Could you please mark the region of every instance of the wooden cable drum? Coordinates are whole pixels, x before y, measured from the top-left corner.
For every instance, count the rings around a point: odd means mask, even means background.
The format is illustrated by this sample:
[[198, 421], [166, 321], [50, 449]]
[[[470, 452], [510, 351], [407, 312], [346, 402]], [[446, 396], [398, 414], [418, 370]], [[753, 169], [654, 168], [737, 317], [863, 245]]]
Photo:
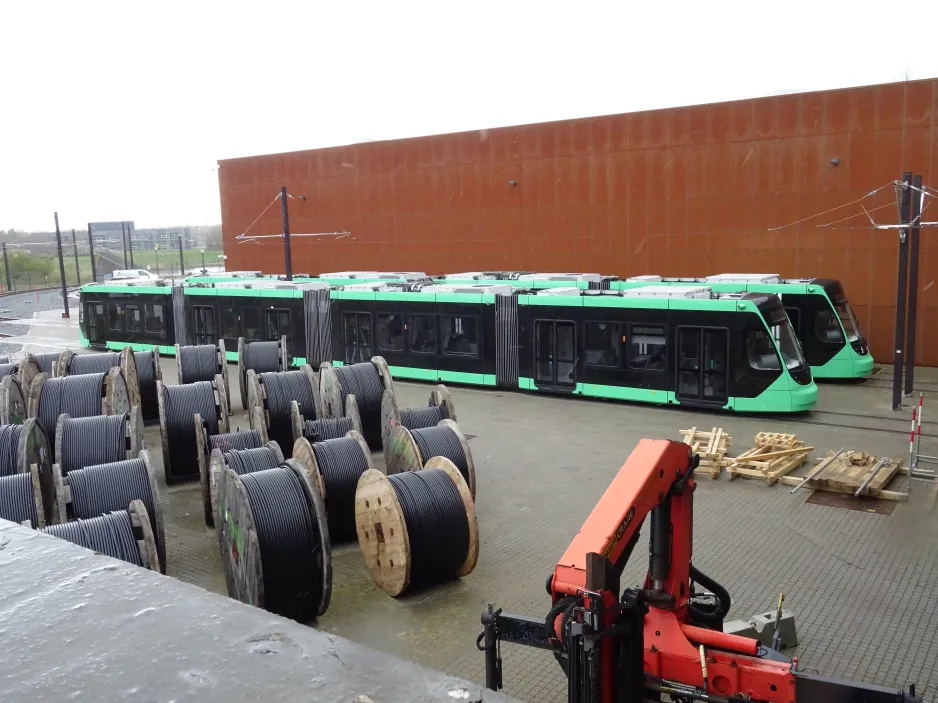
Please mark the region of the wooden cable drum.
[[[56, 429], [59, 416], [64, 412], [73, 417], [84, 417], [127, 413], [130, 409], [127, 387], [121, 369], [114, 367], [103, 373], [96, 373], [50, 378], [43, 372], [35, 377], [26, 398], [28, 415], [37, 419], [51, 438]], [[54, 450], [54, 437], [52, 444]]]
[[354, 394], [357, 402], [364, 436], [373, 452], [382, 447], [381, 422], [381, 401], [384, 390], [393, 388], [393, 382], [386, 362], [383, 357], [375, 356], [368, 362], [349, 365], [335, 366], [325, 363], [320, 366], [320, 379], [322, 403], [325, 417], [343, 416], [346, 396]]
[[0, 356], [0, 364], [10, 363], [10, 356], [8, 355], [4, 355]]
[[247, 341], [242, 337], [238, 337], [238, 375], [242, 406], [243, 410], [248, 410], [248, 395], [246, 383], [246, 375], [249, 370], [259, 373], [285, 371], [289, 369], [289, 356], [286, 335], [275, 341]]
[[136, 458], [144, 447], [143, 438], [143, 420], [139, 406], [133, 406], [128, 413], [112, 415], [72, 418], [66, 413], [61, 414], [58, 419], [54, 438], [54, 456], [62, 474], [66, 475], [72, 470], [94, 465]]
[[389, 449], [385, 452], [387, 475], [418, 470], [422, 467], [434, 456], [443, 456], [450, 460], [458, 469], [469, 486], [471, 495], [475, 498], [476, 490], [476, 479], [474, 461], [467, 441], [458, 424], [451, 420], [443, 420], [435, 427], [410, 430], [400, 424], [391, 430], [389, 441]]
[[[37, 516], [39, 525], [51, 524], [59, 521], [59, 516], [55, 509], [55, 497], [53, 487], [48, 482], [51, 477], [51, 453], [47, 436], [36, 418], [27, 418], [22, 425], [0, 425], [0, 478], [28, 474], [30, 478], [30, 486], [34, 494], [33, 502], [27, 504], [19, 503], [21, 509], [30, 509], [33, 504], [38, 508]], [[4, 515], [0, 515], [6, 519], [14, 519]], [[7, 487], [19, 485], [14, 482]]]
[[26, 400], [21, 385], [16, 376], [10, 375], [0, 380], [0, 424], [22, 424], [28, 416], [28, 410]]
[[160, 572], [160, 560], [148, 512], [144, 503], [139, 500], [132, 500], [126, 510], [112, 511], [99, 516], [45, 527], [42, 532], [85, 548], [153, 571]]
[[39, 372], [46, 373], [50, 376], [54, 376], [60, 355], [60, 352], [51, 352], [49, 353], [45, 353], [33, 355], [30, 355], [39, 367]]
[[159, 352], [155, 349], [150, 351], [142, 351], [134, 353], [141, 400], [141, 409], [144, 422], [151, 422], [158, 421], [159, 417], [157, 390], [157, 382], [162, 380]]
[[67, 516], [74, 519], [89, 519], [114, 510], [120, 510], [134, 500], [141, 500], [146, 508], [157, 549], [161, 573], [166, 573], [166, 546], [159, 492], [154, 477], [148, 452], [143, 449], [136, 458], [90, 466], [72, 471], [63, 478], [57, 466], [53, 466], [53, 475], [58, 485]]
[[0, 477], [0, 518], [35, 528], [40, 528], [46, 526], [45, 511], [41, 499], [41, 488], [39, 479], [38, 470], [34, 465], [29, 472], [10, 475]]
[[355, 502], [355, 515], [358, 540], [367, 567], [375, 584], [391, 596], [399, 596], [410, 590], [424, 588], [470, 574], [478, 559], [479, 538], [476, 514], [469, 488], [459, 471], [448, 459], [436, 457], [421, 470], [387, 477], [376, 469], [365, 472], [358, 483]]
[[204, 446], [199, 448], [199, 438], [203, 436], [196, 428], [195, 418], [197, 414], [208, 436], [228, 433], [228, 401], [222, 377], [216, 374], [213, 381], [200, 381], [182, 385], [167, 385], [158, 380], [157, 388], [164, 472], [168, 484], [200, 477], [200, 458], [204, 453]]
[[15, 376], [18, 370], [18, 364], [8, 362], [0, 363], [0, 379], [5, 378], [9, 376]]
[[[27, 353], [25, 357], [18, 362], [18, 367], [16, 376], [25, 397], [31, 387], [32, 381], [38, 374], [44, 372], [36, 356]], [[51, 371], [48, 372], [51, 376]]]
[[387, 389], [382, 393], [381, 408], [382, 444], [387, 462], [390, 434], [394, 426], [401, 425], [411, 430], [435, 426], [444, 419], [457, 420], [453, 402], [450, 393], [444, 385], [440, 384], [431, 389], [428, 405], [421, 408], [411, 408], [399, 409], [393, 388]]
[[359, 479], [367, 471], [375, 469], [370, 450], [361, 434], [351, 429], [345, 436], [311, 443], [305, 438], [298, 439], [294, 446], [294, 458], [302, 462], [306, 468], [314, 486], [318, 489], [326, 505], [330, 537], [333, 544], [354, 540], [356, 535], [355, 518], [355, 494]]
[[64, 350], [60, 355], [54, 376], [60, 377], [93, 373], [106, 372], [114, 367], [120, 368], [123, 373], [127, 388], [130, 404], [139, 406], [141, 402], [141, 392], [137, 369], [135, 354], [130, 346], [126, 346], [119, 352], [105, 352], [82, 354], [80, 355], [69, 349]]
[[361, 421], [356, 400], [354, 395], [348, 395], [346, 400], [344, 417], [322, 417], [315, 419], [306, 419], [297, 401], [291, 401], [291, 424], [294, 443], [297, 439], [304, 438], [311, 442], [326, 440], [345, 436], [348, 431], [353, 430], [361, 434]]
[[194, 417], [201, 489], [206, 524], [210, 527], [214, 526], [214, 486], [209, 483], [213, 478], [210, 472], [210, 457], [213, 450], [218, 449], [223, 452], [234, 449], [245, 449], [261, 447], [264, 443], [260, 432], [252, 429], [234, 431], [229, 433], [209, 435], [207, 425], [197, 412]]
[[224, 340], [219, 338], [217, 345], [175, 345], [178, 384], [186, 384], [202, 381], [212, 381], [217, 374], [222, 377], [226, 396], [230, 397], [230, 391], [228, 379], [227, 356]]
[[[284, 457], [279, 445], [273, 441], [262, 444], [254, 444], [255, 439], [259, 441], [259, 434], [251, 430], [250, 435], [242, 433], [241, 441], [232, 444], [241, 446], [218, 447], [212, 449], [207, 461], [205, 472], [202, 476], [202, 496], [204, 517], [207, 526], [214, 527], [217, 510], [217, 489], [220, 474], [229, 468], [239, 475], [278, 466], [283, 463]], [[218, 435], [215, 437], [231, 437], [231, 435]]]
[[307, 472], [297, 460], [289, 459], [278, 467], [240, 476], [229, 468], [220, 474], [218, 485], [218, 537], [229, 596], [243, 602], [301, 622], [307, 622], [323, 614], [328, 608], [332, 587], [331, 547], [324, 506], [318, 491], [311, 483]]
[[249, 418], [254, 418], [253, 429], [259, 429], [259, 423], [265, 427], [269, 439], [276, 441], [289, 459], [294, 440], [291, 404], [294, 400], [298, 404], [303, 415], [315, 419], [321, 415], [321, 404], [318, 389], [318, 380], [310, 365], [304, 364], [297, 371], [256, 373], [252, 370], [247, 371], [248, 412]]

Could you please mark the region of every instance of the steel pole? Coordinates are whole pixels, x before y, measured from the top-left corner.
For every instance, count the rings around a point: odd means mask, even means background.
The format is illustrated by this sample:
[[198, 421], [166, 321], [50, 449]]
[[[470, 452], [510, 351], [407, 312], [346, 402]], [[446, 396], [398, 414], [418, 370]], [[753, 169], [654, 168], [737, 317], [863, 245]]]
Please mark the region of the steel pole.
[[12, 292], [12, 285], [9, 267], [7, 253], [6, 245], [5, 241], [2, 245], [2, 251], [4, 263], [6, 279], [7, 292]]
[[57, 211], [54, 215], [55, 223], [57, 250], [59, 263], [63, 303], [64, 307], [64, 318], [70, 318], [65, 272], [65, 269], [59, 223]]
[[77, 284], [81, 285], [80, 269], [79, 262], [79, 257], [77, 244], [76, 233], [74, 229], [72, 229], [72, 236], [74, 252], [75, 263], [76, 271], [76, 276]]
[[922, 182], [922, 175], [915, 175], [913, 179], [913, 187], [918, 189], [911, 192], [910, 222], [914, 224], [910, 227], [909, 246], [909, 260], [907, 333], [905, 349], [905, 396], [911, 396], [913, 392], [915, 356], [915, 348], [917, 325], [917, 300], [920, 228], [917, 224], [920, 218], [923, 196], [921, 192]]
[[126, 230], [125, 223], [123, 222], [121, 223], [122, 233], [122, 240], [123, 252], [124, 266], [126, 270], [129, 265], [128, 259], [127, 244]]
[[184, 269], [184, 265], [183, 246], [182, 238], [181, 235], [178, 239], [178, 246], [180, 262], [180, 277], [183, 278], [185, 273]]
[[133, 255], [133, 250], [132, 231], [129, 225], [127, 228], [127, 235], [130, 265], [131, 268], [135, 268], [135, 265]]
[[292, 281], [292, 262], [290, 238], [289, 219], [287, 197], [287, 190], [286, 186], [282, 186], [280, 195], [281, 203], [282, 226], [284, 246], [285, 268], [286, 280]]
[[95, 260], [92, 227], [90, 223], [88, 225], [88, 232], [89, 248], [91, 263], [92, 282], [96, 282], [97, 278], [96, 273], [96, 267]]
[[[905, 328], [908, 258], [908, 228], [898, 229], [899, 237], [899, 254], [897, 284], [895, 338], [895, 351], [892, 407], [894, 411], [900, 410], [902, 393], [902, 370], [904, 358], [903, 347], [905, 340]], [[905, 172], [902, 179], [904, 184], [901, 195], [899, 216], [900, 224], [908, 224], [910, 212], [910, 188], [912, 176], [911, 172]]]

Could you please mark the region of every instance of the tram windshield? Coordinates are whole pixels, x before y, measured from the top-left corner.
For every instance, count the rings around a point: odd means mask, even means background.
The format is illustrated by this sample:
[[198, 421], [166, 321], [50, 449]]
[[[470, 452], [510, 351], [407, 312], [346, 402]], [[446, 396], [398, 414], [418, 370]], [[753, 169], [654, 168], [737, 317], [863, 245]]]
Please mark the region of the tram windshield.
[[803, 355], [800, 343], [797, 339], [788, 317], [777, 297], [774, 304], [758, 305], [772, 336], [775, 340], [783, 362], [788, 370], [794, 370], [806, 368], [807, 364]]
[[842, 286], [839, 283], [831, 287], [827, 291], [839, 319], [850, 342], [858, 341], [861, 337], [860, 327], [855, 315], [844, 293]]

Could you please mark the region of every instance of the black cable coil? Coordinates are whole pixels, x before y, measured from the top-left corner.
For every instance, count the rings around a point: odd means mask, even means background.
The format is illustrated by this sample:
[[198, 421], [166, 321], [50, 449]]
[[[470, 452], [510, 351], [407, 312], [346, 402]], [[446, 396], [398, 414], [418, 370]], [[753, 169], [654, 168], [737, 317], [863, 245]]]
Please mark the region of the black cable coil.
[[213, 435], [209, 436], [209, 452], [214, 449], [219, 449], [223, 452], [231, 450], [237, 450], [257, 448], [262, 446], [261, 436], [259, 431], [255, 430], [246, 430], [230, 433]]
[[424, 463], [434, 456], [441, 456], [450, 459], [460, 472], [469, 486], [470, 482], [467, 459], [459, 439], [452, 428], [442, 425], [412, 430], [411, 433], [419, 449]]
[[43, 532], [99, 553], [142, 567], [144, 566], [133, 530], [131, 518], [127, 510], [106, 513], [97, 517], [49, 526], [43, 529]]
[[220, 349], [213, 345], [200, 345], [196, 346], [182, 346], [179, 350], [179, 364], [181, 372], [180, 384], [190, 384], [202, 381], [212, 381], [215, 375], [220, 373], [218, 357]]
[[95, 373], [106, 373], [110, 368], [119, 366], [120, 362], [120, 354], [115, 352], [104, 352], [102, 353], [75, 355], [70, 362], [68, 372], [69, 375], [77, 375]]
[[18, 464], [18, 448], [22, 425], [0, 425], [0, 476], [11, 476], [17, 473], [19, 469]]
[[255, 448], [225, 451], [223, 455], [228, 467], [240, 476], [277, 467], [282, 461], [270, 444], [267, 445]]
[[10, 359], [9, 355], [3, 355], [1, 356], [0, 357], [0, 364], [3, 364], [10, 363]]
[[276, 372], [281, 370], [280, 360], [281, 356], [280, 343], [276, 341], [257, 341], [245, 343], [243, 361], [245, 370], [253, 370], [257, 373]]
[[169, 452], [169, 461], [167, 467], [167, 477], [171, 479], [198, 473], [196, 462], [196, 436], [193, 416], [197, 413], [201, 416], [205, 428], [209, 436], [219, 434], [219, 420], [213, 383], [208, 381], [201, 381], [182, 385], [163, 385], [164, 410]]
[[52, 375], [54, 366], [57, 362], [61, 354], [57, 353], [47, 353], [34, 355], [41, 371]]
[[240, 479], [246, 492], [256, 528], [264, 582], [265, 610], [300, 621], [306, 621], [316, 616], [322, 598], [324, 555], [314, 513], [314, 507], [300, 478], [292, 469], [282, 466], [244, 475]]
[[38, 517], [31, 473], [22, 473], [9, 476], [0, 477], [0, 518], [17, 523], [21, 523], [28, 520], [33, 528], [38, 527]]
[[[102, 414], [102, 398], [105, 373], [93, 373], [46, 379], [41, 388], [38, 407], [38, 418], [49, 439], [54, 438], [59, 414], [66, 413], [73, 417], [88, 417]], [[54, 440], [50, 444], [54, 445]]]
[[[151, 489], [150, 478], [144, 461], [138, 458], [101, 464], [74, 470], [67, 475], [71, 494], [71, 507], [74, 518], [89, 519], [128, 505], [134, 500], [142, 500], [149, 515], [155, 538], [159, 541], [161, 532], [158, 528], [157, 520], [156, 499]], [[161, 563], [165, 563], [165, 545], [158, 544]]]
[[466, 509], [458, 490], [447, 473], [439, 469], [426, 469], [421, 471], [400, 473], [388, 477], [403, 511], [410, 547], [410, 586], [420, 588], [456, 578], [469, 553], [470, 531]]
[[145, 420], [150, 420], [158, 417], [158, 401], [156, 395], [156, 370], [154, 366], [154, 355], [150, 352], [136, 352], [134, 355], [141, 397], [142, 415]]
[[316, 418], [316, 408], [312, 389], [308, 376], [302, 371], [298, 371], [260, 373], [259, 377], [267, 398], [267, 409], [269, 420], [268, 437], [278, 443], [286, 459], [292, 456], [293, 440], [291, 413], [291, 400], [297, 400], [301, 414], [305, 417]]
[[362, 433], [369, 447], [373, 450], [382, 448], [381, 425], [381, 400], [384, 389], [377, 367], [371, 362], [334, 367], [341, 387], [341, 396], [343, 408], [348, 394], [354, 395], [358, 405], [362, 427]]
[[347, 432], [355, 428], [351, 419], [347, 417], [340, 417], [336, 418], [322, 418], [315, 420], [305, 420], [303, 431], [303, 436], [311, 442], [320, 442], [326, 440], [344, 437]]
[[61, 444], [62, 456], [57, 457], [63, 476], [71, 471], [89, 466], [122, 460], [126, 458], [127, 446], [127, 431], [128, 415], [100, 416], [68, 419], [63, 422]]
[[15, 375], [18, 369], [18, 364], [14, 363], [2, 363], [0, 366], [0, 379], [10, 375]]
[[355, 510], [355, 496], [359, 478], [369, 467], [367, 459], [357, 439], [343, 437], [314, 443], [312, 447], [325, 487], [330, 538], [333, 543], [356, 539]]
[[441, 406], [430, 405], [422, 408], [407, 408], [400, 410], [400, 419], [401, 425], [410, 430], [426, 428], [436, 426], [441, 420], [449, 418]]

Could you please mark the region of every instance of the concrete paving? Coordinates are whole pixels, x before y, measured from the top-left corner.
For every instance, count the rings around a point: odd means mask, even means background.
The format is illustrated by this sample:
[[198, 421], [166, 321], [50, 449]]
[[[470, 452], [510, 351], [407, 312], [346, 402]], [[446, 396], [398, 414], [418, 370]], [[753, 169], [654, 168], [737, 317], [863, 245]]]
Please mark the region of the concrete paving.
[[[639, 438], [677, 438], [678, 428], [722, 426], [733, 438], [733, 455], [750, 446], [757, 431], [794, 432], [819, 452], [844, 446], [880, 455], [906, 456], [909, 409], [894, 415], [889, 409], [888, 368], [866, 384], [823, 384], [819, 412], [793, 417], [741, 416], [451, 387], [462, 430], [475, 436], [470, 443], [477, 468], [480, 557], [476, 571], [461, 580], [401, 599], [392, 599], [372, 584], [355, 543], [334, 547], [334, 589], [331, 607], [316, 627], [471, 681], [483, 681], [483, 659], [475, 647], [480, 614], [488, 602], [509, 611], [540, 617], [550, 608], [544, 586], [547, 576]], [[797, 619], [801, 665], [831, 675], [894, 686], [915, 682], [928, 699], [938, 695], [938, 517], [927, 509], [931, 484], [913, 481], [911, 501], [887, 516], [808, 504], [809, 490], [791, 495], [787, 487], [724, 478], [701, 480], [695, 495], [694, 564], [727, 587], [734, 598], [730, 618], [743, 618], [771, 608], [781, 590]], [[170, 575], [220, 593], [226, 592], [215, 533], [203, 524], [198, 484], [166, 487], [159, 471]], [[507, 645], [503, 649], [506, 692], [526, 701], [565, 701], [565, 680], [549, 653]], [[400, 407], [425, 405], [430, 388], [425, 384], [396, 383]], [[624, 572], [623, 585], [641, 584], [647, 565], [644, 539]], [[161, 469], [159, 428], [150, 425], [145, 436], [156, 466]], [[938, 430], [927, 424], [923, 452], [938, 455]], [[926, 389], [935, 388], [938, 373], [925, 369], [919, 375]], [[164, 381], [176, 383], [174, 360], [163, 359]], [[240, 409], [234, 366], [230, 365], [232, 406]], [[238, 411], [231, 424], [247, 427], [246, 418]]]

